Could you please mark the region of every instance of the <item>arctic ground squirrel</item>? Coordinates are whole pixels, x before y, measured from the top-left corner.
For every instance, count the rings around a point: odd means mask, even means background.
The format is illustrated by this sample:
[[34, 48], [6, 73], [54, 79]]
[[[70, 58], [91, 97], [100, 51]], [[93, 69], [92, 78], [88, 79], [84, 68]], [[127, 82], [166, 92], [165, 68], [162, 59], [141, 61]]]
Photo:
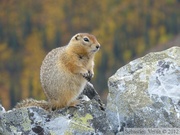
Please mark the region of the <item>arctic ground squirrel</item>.
[[25, 100], [20, 103], [17, 104], [16, 108], [26, 107], [33, 106], [38, 106], [43, 108], [47, 110], [52, 109], [57, 109], [62, 108], [68, 106], [75, 106], [80, 102], [76, 99], [80, 95], [84, 88], [87, 82], [88, 81], [92, 78], [94, 74], [93, 70], [94, 64], [94, 57], [96, 52], [100, 49], [100, 45], [95, 36], [87, 33], [79, 33], [74, 36], [71, 39], [67, 45], [65, 46], [54, 49], [48, 53], [42, 63], [40, 71], [40, 76], [41, 84], [45, 94], [47, 97], [48, 101], [38, 101], [33, 99], [29, 99]]

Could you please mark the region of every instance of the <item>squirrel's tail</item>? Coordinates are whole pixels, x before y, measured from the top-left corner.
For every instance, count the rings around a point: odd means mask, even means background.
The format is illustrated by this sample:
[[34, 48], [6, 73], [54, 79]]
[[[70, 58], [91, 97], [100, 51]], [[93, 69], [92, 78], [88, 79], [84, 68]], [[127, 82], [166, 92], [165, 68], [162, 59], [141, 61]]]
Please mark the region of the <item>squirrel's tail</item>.
[[24, 100], [18, 103], [15, 107], [16, 108], [20, 108], [33, 106], [40, 107], [46, 110], [49, 110], [50, 108], [50, 106], [48, 102], [44, 100], [39, 101], [34, 99], [28, 99]]

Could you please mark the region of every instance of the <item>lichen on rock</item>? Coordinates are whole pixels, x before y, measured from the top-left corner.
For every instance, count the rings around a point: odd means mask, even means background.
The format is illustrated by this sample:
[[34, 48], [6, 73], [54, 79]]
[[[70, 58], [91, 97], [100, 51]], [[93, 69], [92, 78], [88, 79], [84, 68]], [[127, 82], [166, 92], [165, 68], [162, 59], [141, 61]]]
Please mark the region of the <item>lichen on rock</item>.
[[121, 68], [111, 77], [110, 77], [108, 82], [109, 90], [107, 105], [107, 115], [112, 126], [115, 132], [118, 132], [124, 128], [122, 127], [156, 128], [161, 127], [173, 127], [180, 128], [180, 65], [180, 47], [173, 47], [169, 49], [161, 52], [150, 53], [143, 57], [137, 59], [133, 61]]
[[[38, 134], [43, 135], [67, 135], [74, 134], [79, 135], [83, 134], [87, 135], [94, 134], [112, 134], [111, 127], [110, 127], [104, 110], [104, 106], [97, 93], [93, 87], [90, 83], [88, 83], [84, 91], [80, 97], [82, 103], [79, 106], [75, 107], [68, 107], [57, 110], [50, 112], [38, 107], [32, 107], [16, 109], [11, 110], [0, 114], [0, 134], [10, 135], [19, 134], [27, 134], [34, 135]], [[86, 101], [82, 100], [83, 99], [89, 99]], [[82, 98], [84, 96], [87, 98]]]

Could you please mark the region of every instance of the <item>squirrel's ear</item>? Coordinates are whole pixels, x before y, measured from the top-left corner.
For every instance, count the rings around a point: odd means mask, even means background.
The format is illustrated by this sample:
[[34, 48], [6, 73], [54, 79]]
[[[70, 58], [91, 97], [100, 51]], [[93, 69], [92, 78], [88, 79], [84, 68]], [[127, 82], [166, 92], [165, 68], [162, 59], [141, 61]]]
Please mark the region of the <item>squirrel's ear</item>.
[[80, 36], [79, 34], [76, 34], [75, 37], [76, 40], [79, 40]]

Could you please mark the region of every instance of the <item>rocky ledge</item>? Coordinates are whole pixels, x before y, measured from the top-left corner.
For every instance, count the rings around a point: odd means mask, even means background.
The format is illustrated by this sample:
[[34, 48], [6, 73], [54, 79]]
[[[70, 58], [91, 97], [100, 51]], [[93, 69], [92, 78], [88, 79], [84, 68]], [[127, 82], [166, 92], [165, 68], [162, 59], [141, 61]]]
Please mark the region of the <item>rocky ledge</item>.
[[162, 52], [150, 53], [143, 57], [133, 61], [121, 68], [111, 77], [110, 77], [108, 82], [109, 90], [106, 109], [101, 101], [99, 96], [96, 91], [90, 83], [88, 83], [85, 89], [80, 97], [81, 103], [79, 106], [75, 107], [65, 108], [51, 112], [49, 112], [37, 107], [33, 107], [10, 110], [6, 112], [4, 108], [0, 105], [0, 134], [7, 135], [24, 135], [28, 134], [33, 135], [67, 135], [72, 134], [79, 135], [83, 134], [88, 135], [94, 134], [101, 135], [122, 134], [124, 127], [129, 128], [180, 128], [180, 47], [173, 47]]
[[109, 124], [107, 120], [106, 114], [104, 110], [104, 106], [99, 96], [96, 91], [93, 87], [89, 82], [80, 97], [79, 96], [81, 103], [79, 106], [75, 107], [64, 108], [62, 109], [50, 112], [47, 111], [37, 107], [31, 107], [18, 109], [14, 109], [6, 112], [5, 111], [1, 105], [0, 112], [0, 134], [7, 135], [38, 135], [69, 135], [74, 134], [78, 135], [85, 134], [96, 134], [94, 133], [101, 134], [112, 134], [112, 131]]

